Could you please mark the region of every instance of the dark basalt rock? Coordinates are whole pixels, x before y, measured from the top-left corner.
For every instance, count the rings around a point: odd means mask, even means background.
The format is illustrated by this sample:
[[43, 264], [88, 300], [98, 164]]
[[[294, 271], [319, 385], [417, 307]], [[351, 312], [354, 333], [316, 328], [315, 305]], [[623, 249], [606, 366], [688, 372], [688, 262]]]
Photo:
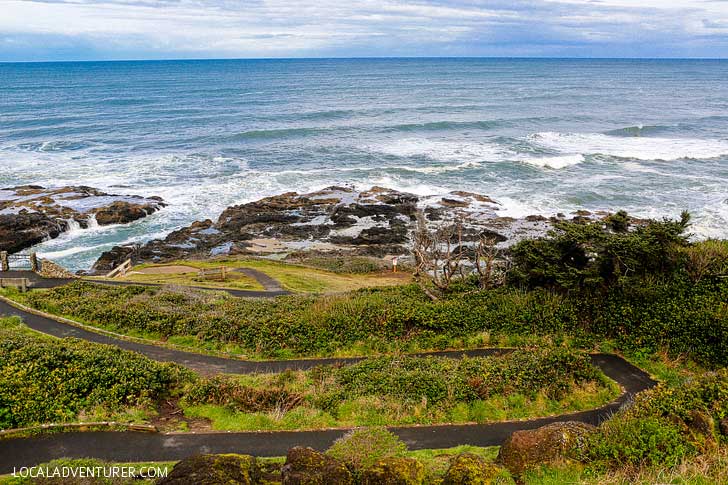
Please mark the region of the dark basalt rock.
[[516, 219], [498, 216], [499, 203], [483, 195], [460, 191], [434, 196], [421, 196], [376, 186], [363, 191], [348, 187], [333, 186], [315, 192], [303, 194], [289, 192], [248, 203], [229, 207], [222, 212], [216, 221], [200, 221], [173, 232], [161, 240], [153, 240], [138, 248], [115, 248], [103, 254], [94, 266], [95, 271], [107, 271], [130, 257], [136, 262], [163, 262], [178, 259], [207, 259], [211, 257], [242, 254], [258, 256], [276, 254], [282, 257], [293, 253], [310, 252], [387, 258], [409, 254], [418, 228], [423, 224], [430, 230], [450, 227], [459, 222], [463, 222], [455, 244], [473, 245], [484, 235], [503, 248], [524, 238], [544, 235], [551, 227], [551, 222], [543, 219]]
[[15, 187], [0, 189], [0, 250], [11, 252], [20, 251], [50, 238], [54, 238], [76, 225], [86, 229], [94, 217], [99, 225], [124, 224], [144, 217], [166, 206], [159, 197], [147, 198], [138, 196], [112, 195], [87, 186], [71, 186], [49, 189], [35, 184]]

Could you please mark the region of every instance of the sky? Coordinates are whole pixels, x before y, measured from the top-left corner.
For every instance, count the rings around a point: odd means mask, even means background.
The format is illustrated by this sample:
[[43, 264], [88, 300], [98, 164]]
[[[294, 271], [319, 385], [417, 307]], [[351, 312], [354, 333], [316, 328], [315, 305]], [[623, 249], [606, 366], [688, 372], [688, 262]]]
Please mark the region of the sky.
[[728, 57], [728, 0], [323, 0], [0, 0], [0, 61], [207, 58], [461, 56], [512, 57]]

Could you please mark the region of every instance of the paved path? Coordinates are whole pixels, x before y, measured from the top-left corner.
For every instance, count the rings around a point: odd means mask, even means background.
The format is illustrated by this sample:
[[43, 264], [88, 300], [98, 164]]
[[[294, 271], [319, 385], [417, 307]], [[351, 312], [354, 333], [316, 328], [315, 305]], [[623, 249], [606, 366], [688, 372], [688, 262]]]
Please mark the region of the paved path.
[[[0, 440], [0, 473], [9, 473], [16, 467], [33, 465], [62, 457], [91, 457], [113, 461], [144, 461], [177, 460], [196, 453], [218, 453], [233, 452], [264, 456], [281, 456], [294, 445], [309, 446], [323, 451], [347, 430], [322, 430], [316, 431], [267, 432], [171, 433], [114, 432], [73, 432], [43, 435], [22, 439]], [[555, 421], [572, 420], [598, 424], [615, 412], [636, 393], [654, 386], [655, 382], [643, 371], [618, 356], [610, 354], [592, 354], [591, 359], [606, 375], [619, 383], [626, 390], [616, 401], [594, 410], [524, 421], [501, 422], [489, 424], [398, 427], [390, 428], [412, 449], [444, 448], [465, 444], [480, 446], [498, 445], [514, 431], [535, 428]], [[0, 314], [20, 315], [30, 328], [59, 337], [71, 336], [136, 351], [158, 361], [172, 361], [206, 373], [222, 372], [229, 373], [277, 372], [288, 369], [307, 369], [316, 365], [336, 363], [351, 363], [361, 359], [313, 359], [255, 362], [202, 355], [136, 343], [98, 334], [14, 308], [0, 301]], [[455, 358], [465, 356], [482, 356], [508, 352], [513, 349], [481, 349], [469, 351], [450, 351], [427, 354]]]
[[[159, 287], [164, 285], [155, 283], [145, 283], [129, 281], [115, 280], [101, 280], [77, 278], [42, 278], [36, 273], [29, 271], [11, 271], [0, 273], [1, 277], [14, 278], [28, 278], [31, 282], [31, 288], [46, 289], [60, 287], [75, 281], [114, 286], [146, 286]], [[291, 294], [278, 285], [277, 281], [260, 272], [255, 272], [266, 277], [265, 281], [251, 274], [251, 276], [259, 281], [264, 288], [267, 288], [271, 281], [277, 286], [269, 291], [243, 290], [195, 286], [187, 286], [190, 288], [202, 290], [224, 291], [235, 297], [248, 298], [272, 298], [278, 296]]]
[[255, 269], [249, 268], [237, 268], [232, 271], [244, 274], [254, 279], [263, 286], [266, 291], [280, 292], [285, 290], [278, 281], [265, 273]]

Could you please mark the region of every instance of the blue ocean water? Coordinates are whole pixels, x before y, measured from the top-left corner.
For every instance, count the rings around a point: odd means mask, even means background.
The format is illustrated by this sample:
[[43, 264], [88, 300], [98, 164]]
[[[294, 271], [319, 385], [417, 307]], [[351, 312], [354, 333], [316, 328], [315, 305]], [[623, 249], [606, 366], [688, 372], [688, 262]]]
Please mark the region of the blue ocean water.
[[693, 232], [702, 237], [728, 237], [728, 61], [703, 60], [398, 59], [339, 59], [335, 60], [237, 60], [0, 64], [0, 186], [34, 183], [44, 185], [85, 184], [112, 192], [163, 196], [171, 206], [137, 224], [73, 232], [39, 247], [39, 251], [75, 269], [87, 268], [101, 252], [115, 244], [149, 240], [198, 219], [215, 218], [224, 207], [289, 190], [308, 191], [332, 184], [380, 185], [427, 195], [461, 188], [487, 194], [503, 203], [503, 215], [551, 214], [579, 209], [626, 209], [640, 216], [673, 216], [688, 208], [695, 216]]

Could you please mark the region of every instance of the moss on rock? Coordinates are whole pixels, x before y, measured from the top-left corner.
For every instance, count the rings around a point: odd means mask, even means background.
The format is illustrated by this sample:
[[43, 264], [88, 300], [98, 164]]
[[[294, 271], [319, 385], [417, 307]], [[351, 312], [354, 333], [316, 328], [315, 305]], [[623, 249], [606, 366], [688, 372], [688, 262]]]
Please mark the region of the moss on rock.
[[425, 469], [422, 463], [412, 458], [405, 458], [389, 457], [381, 460], [376, 463], [370, 468], [364, 471], [362, 475], [362, 481], [363, 485], [417, 485], [424, 484], [425, 476]]
[[557, 422], [536, 429], [519, 431], [512, 434], [501, 447], [497, 461], [515, 474], [521, 474], [527, 469], [543, 464], [548, 464], [556, 461], [568, 459], [571, 451], [581, 446], [586, 440], [585, 438], [597, 429], [593, 426], [578, 422]]
[[286, 462], [281, 470], [282, 484], [287, 485], [348, 485], [353, 484], [353, 478], [351, 473], [343, 463], [332, 457], [316, 451], [312, 448], [294, 447], [288, 451]]
[[215, 485], [230, 484], [253, 485], [258, 483], [258, 468], [256, 458], [248, 455], [228, 454], [213, 455], [206, 454], [192, 456], [177, 463], [169, 475], [158, 482], [158, 485]]
[[443, 479], [442, 485], [488, 485], [492, 484], [494, 479], [500, 472], [499, 468], [487, 462], [483, 458], [471, 453], [461, 453], [451, 460], [450, 466]]

